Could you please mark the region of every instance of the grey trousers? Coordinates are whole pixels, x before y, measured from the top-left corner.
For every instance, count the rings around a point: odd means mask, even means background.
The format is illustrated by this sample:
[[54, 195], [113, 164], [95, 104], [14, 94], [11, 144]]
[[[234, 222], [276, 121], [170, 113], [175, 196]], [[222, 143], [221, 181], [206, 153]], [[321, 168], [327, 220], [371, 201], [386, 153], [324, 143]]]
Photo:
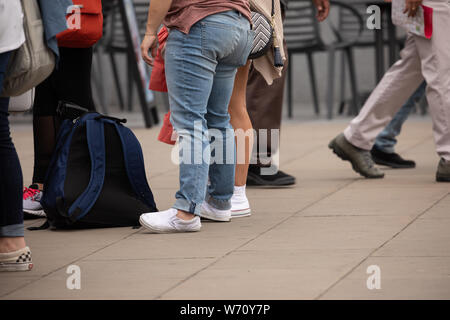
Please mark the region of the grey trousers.
[[390, 121], [397, 112], [425, 79], [428, 85], [426, 92], [433, 124], [433, 130], [437, 153], [441, 158], [450, 161], [450, 0], [425, 0], [423, 4], [433, 8], [433, 34], [431, 40], [415, 35], [408, 35], [405, 46], [401, 53], [401, 59], [390, 68], [370, 96], [357, 117], [353, 119], [344, 132], [345, 136], [350, 143], [362, 149], [371, 150], [377, 136]]

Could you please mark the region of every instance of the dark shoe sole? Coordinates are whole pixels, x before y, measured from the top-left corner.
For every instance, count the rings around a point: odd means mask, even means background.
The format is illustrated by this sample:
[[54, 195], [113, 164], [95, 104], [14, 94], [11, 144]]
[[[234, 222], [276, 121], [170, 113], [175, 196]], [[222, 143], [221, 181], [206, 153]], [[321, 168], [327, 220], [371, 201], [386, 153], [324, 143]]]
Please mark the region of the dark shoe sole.
[[379, 165], [382, 165], [387, 166], [394, 169], [408, 169], [415, 168], [416, 166], [415, 164], [411, 165], [404, 164], [404, 165], [396, 163], [394, 163], [377, 158], [372, 155], [372, 158], [375, 163]]
[[353, 170], [362, 176], [369, 179], [379, 179], [384, 178], [384, 175], [378, 177], [370, 176], [363, 172], [347, 157], [345, 153], [339, 146], [336, 142], [336, 139], [334, 139], [329, 143], [328, 147], [340, 158], [345, 161], [349, 161], [351, 163]]
[[439, 182], [450, 182], [450, 176], [447, 176], [436, 174], [436, 181]]
[[246, 181], [247, 186], [266, 186], [277, 187], [290, 186], [295, 184], [296, 182], [295, 178], [287, 177], [271, 181], [265, 180], [260, 177], [260, 176], [252, 174], [249, 172], [247, 179], [247, 183]]

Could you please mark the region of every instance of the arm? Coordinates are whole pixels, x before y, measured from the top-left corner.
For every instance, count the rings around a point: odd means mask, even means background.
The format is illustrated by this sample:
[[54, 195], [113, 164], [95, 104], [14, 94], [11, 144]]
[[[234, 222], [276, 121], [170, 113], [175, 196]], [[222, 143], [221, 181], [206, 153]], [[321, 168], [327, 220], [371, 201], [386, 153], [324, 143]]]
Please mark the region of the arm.
[[312, 0], [318, 11], [317, 16], [318, 21], [321, 22], [325, 20], [328, 17], [330, 6], [329, 0]]
[[[157, 31], [163, 20], [169, 10], [173, 0], [151, 0], [149, 8], [147, 26], [145, 36], [142, 42], [141, 47], [141, 53], [142, 57], [147, 64], [153, 66], [153, 58], [156, 54], [157, 40]], [[149, 52], [151, 49], [151, 56], [149, 56]]]
[[406, 2], [405, 10], [404, 13], [408, 13], [408, 17], [412, 17], [416, 16], [417, 12], [417, 10], [422, 3], [422, 0], [405, 0]]

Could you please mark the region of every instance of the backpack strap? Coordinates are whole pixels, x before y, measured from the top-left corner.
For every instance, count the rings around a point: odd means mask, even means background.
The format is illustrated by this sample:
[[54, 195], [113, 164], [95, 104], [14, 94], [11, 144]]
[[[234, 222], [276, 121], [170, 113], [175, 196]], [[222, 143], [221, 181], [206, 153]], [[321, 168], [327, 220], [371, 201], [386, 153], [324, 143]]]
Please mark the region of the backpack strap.
[[106, 165], [105, 160], [105, 146], [104, 125], [102, 121], [92, 120], [86, 120], [86, 129], [87, 141], [91, 162], [91, 172], [89, 184], [83, 193], [73, 202], [68, 211], [68, 218], [72, 221], [77, 221], [86, 215], [95, 204], [102, 190], [105, 176], [105, 169]]
[[[56, 137], [56, 142], [57, 142], [54, 150], [55, 150], [52, 155], [50, 163], [48, 167], [49, 169], [54, 167], [54, 165], [59, 155], [61, 149], [66, 141], [66, 137], [69, 135], [73, 128], [73, 126], [70, 120], [64, 120], [61, 125], [60, 129]], [[48, 178], [51, 170], [47, 170], [44, 180], [44, 186], [47, 185]]]
[[156, 209], [154, 198], [147, 181], [145, 171], [143, 153], [140, 145], [137, 139], [131, 130], [116, 122], [113, 122], [122, 143], [122, 148], [124, 156], [124, 161], [127, 174], [132, 188], [137, 196], [149, 207], [153, 209]]

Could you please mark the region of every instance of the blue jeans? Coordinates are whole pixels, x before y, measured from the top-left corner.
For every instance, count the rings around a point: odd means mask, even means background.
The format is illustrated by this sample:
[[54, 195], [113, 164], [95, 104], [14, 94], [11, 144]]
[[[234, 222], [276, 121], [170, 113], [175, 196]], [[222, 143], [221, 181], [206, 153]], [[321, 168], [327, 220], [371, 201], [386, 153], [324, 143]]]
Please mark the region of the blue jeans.
[[425, 94], [426, 86], [426, 82], [423, 82], [419, 87], [397, 113], [391, 121], [383, 130], [377, 137], [375, 143], [376, 148], [386, 153], [395, 153], [395, 146], [397, 142], [396, 137], [400, 134], [403, 123], [405, 122], [414, 108], [417, 101]]
[[[0, 237], [24, 237], [24, 232], [22, 202], [23, 189], [22, 174], [20, 163], [13, 143], [11, 139], [8, 118], [8, 112], [9, 98], [0, 97]], [[3, 82], [7, 65], [11, 51], [4, 53], [0, 53], [0, 92], [3, 86]]]
[[[165, 59], [166, 75], [171, 113], [171, 121], [179, 136], [180, 158], [180, 188], [176, 195], [176, 201], [173, 207], [179, 210], [196, 214], [200, 213], [201, 203], [205, 200], [215, 208], [223, 210], [231, 209], [230, 200], [233, 193], [235, 164], [234, 132], [230, 123], [228, 107], [232, 92], [237, 68], [246, 64], [253, 39], [253, 33], [250, 29], [250, 22], [241, 14], [234, 10], [208, 16], [192, 26], [188, 35], [175, 29], [171, 29], [166, 45]], [[214, 132], [214, 141], [212, 142], [211, 132]], [[208, 175], [211, 184], [207, 187]], [[217, 143], [220, 147], [213, 148]]]

